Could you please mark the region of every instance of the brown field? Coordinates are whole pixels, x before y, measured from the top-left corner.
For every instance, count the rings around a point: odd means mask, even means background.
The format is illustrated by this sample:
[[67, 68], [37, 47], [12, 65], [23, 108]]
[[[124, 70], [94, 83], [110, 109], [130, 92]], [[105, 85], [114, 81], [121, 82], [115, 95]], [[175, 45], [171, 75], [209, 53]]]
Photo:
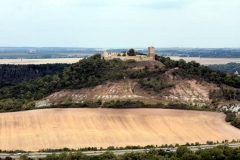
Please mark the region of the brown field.
[[[83, 58], [54, 58], [50, 59], [0, 59], [0, 64], [44, 64], [51, 63], [49, 64], [58, 63], [75, 63], [82, 59]], [[175, 60], [184, 59], [186, 62], [195, 61], [203, 65], [218, 64], [226, 64], [232, 62], [240, 63], [240, 58], [208, 58], [190, 57], [186, 57], [170, 56], [171, 59]]]
[[240, 63], [240, 58], [207, 58], [191, 57], [182, 57], [174, 56], [170, 56], [171, 59], [174, 60], [184, 59], [186, 62], [195, 61], [203, 65], [219, 64], [226, 64], [231, 62]]
[[130, 145], [145, 145], [152, 144], [157, 145], [166, 144], [173, 144], [177, 143], [184, 144], [187, 142], [197, 142], [204, 143], [208, 140], [215, 141], [221, 141], [226, 139], [230, 140], [235, 139], [240, 139], [240, 130], [239, 130], [224, 122], [224, 114], [220, 113], [192, 111], [179, 110], [157, 109], [45, 109], [43, 110], [37, 110], [21, 112], [5, 113], [0, 113], [0, 149], [15, 150], [15, 149], [30, 150], [36, 150], [44, 148], [61, 148], [65, 147], [74, 148], [93, 146], [94, 147], [123, 146]]
[[0, 59], [0, 64], [17, 64], [15, 65], [20, 64], [46, 64], [50, 63], [48, 64], [61, 63], [75, 63], [84, 58], [53, 58], [51, 59]]

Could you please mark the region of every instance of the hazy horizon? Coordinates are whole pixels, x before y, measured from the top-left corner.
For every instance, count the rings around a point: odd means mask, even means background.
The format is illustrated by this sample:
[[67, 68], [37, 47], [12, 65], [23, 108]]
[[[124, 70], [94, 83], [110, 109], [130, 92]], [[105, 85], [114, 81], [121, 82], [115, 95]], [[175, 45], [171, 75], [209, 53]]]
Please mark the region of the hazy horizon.
[[68, 46], [72, 47], [91, 48], [146, 48], [150, 45], [159, 48], [240, 48], [240, 34], [239, 30], [240, 24], [240, 1], [238, 0], [211, 0], [135, 0], [117, 0], [113, 1], [107, 0], [103, 1], [99, 0], [38, 0], [34, 1], [28, 0], [1, 0], [0, 11], [0, 19], [1, 23], [0, 28], [0, 46], [19, 47], [64, 47]]
[[[72, 46], [74, 47], [69, 46], [71, 47], [63, 46], [38, 46], [40, 47], [32, 46], [0, 46], [0, 48], [68, 48], [75, 49], [73, 48], [80, 49], [110, 49], [130, 49], [132, 48], [136, 50], [142, 50], [140, 49], [148, 50], [148, 47], [150, 46], [144, 47], [76, 47]], [[198, 47], [160, 47], [152, 46], [156, 49], [240, 49], [240, 47], [200, 47], [202, 48]]]

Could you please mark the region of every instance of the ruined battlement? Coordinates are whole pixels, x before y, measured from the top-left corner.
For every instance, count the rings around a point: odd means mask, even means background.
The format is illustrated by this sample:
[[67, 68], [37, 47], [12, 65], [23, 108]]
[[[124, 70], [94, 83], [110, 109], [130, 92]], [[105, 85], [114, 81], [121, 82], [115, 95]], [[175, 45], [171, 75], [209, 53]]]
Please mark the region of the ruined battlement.
[[113, 59], [118, 58], [124, 61], [131, 59], [132, 59], [136, 61], [155, 61], [155, 48], [153, 47], [148, 47], [148, 54], [147, 56], [143, 55], [129, 56], [127, 52], [125, 53], [109, 53], [106, 51], [104, 51], [101, 55], [101, 59], [109, 60]]

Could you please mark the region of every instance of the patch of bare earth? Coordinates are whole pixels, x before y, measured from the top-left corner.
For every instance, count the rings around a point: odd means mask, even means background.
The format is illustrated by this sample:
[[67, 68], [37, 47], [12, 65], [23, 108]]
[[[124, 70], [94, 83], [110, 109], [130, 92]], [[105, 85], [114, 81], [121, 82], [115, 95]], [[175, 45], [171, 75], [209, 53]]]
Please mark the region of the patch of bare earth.
[[88, 147], [102, 147], [115, 146], [138, 145], [144, 146], [150, 144], [156, 145], [167, 144], [176, 144], [174, 143], [184, 144], [187, 142], [197, 142], [204, 143], [207, 141], [221, 141], [226, 139], [230, 140], [235, 139], [240, 139], [240, 130], [226, 123], [224, 119], [226, 115], [219, 113], [179, 110], [156, 109], [46, 109], [42, 110], [35, 110], [22, 112], [4, 113], [0, 114], [0, 149], [13, 150], [19, 149], [26, 150], [37, 150], [45, 148], [60, 148], [67, 147], [71, 148]]
[[113, 83], [109, 82], [108, 84], [103, 85], [99, 85], [95, 87], [89, 88], [85, 88], [77, 90], [61, 90], [63, 91], [56, 92], [45, 98], [45, 100], [38, 101], [36, 107], [52, 104], [55, 104], [64, 103], [65, 100], [70, 99], [74, 102], [78, 103], [82, 101], [91, 100], [95, 101], [99, 99], [102, 99], [102, 101], [117, 100], [117, 99], [122, 100], [130, 99], [135, 100], [143, 100], [151, 98], [149, 97], [151, 96], [147, 97], [142, 95], [134, 90], [136, 85], [138, 83], [132, 80], [124, 80], [126, 81], [122, 81]]
[[209, 83], [205, 82], [201, 82], [201, 83], [195, 80], [181, 80], [172, 88], [168, 90], [168, 94], [170, 95], [165, 96], [166, 100], [174, 101], [179, 102], [192, 103], [193, 105], [202, 106], [210, 103], [211, 101], [209, 98], [209, 91], [214, 89], [218, 89], [218, 87], [214, 84]]
[[[161, 90], [158, 94], [154, 93], [150, 93], [150, 94], [139, 86], [137, 81], [127, 79], [122, 81], [116, 82], [108, 82], [108, 84], [100, 85], [90, 88], [85, 88], [77, 90], [64, 90], [56, 92], [45, 98], [41, 100], [36, 103], [36, 107], [45, 106], [52, 104], [56, 105], [63, 103], [67, 100], [71, 99], [73, 102], [80, 103], [83, 101], [90, 100], [95, 101], [101, 98], [103, 102], [113, 100], [125, 100], [129, 99], [134, 100], [139, 100], [143, 101], [147, 103], [166, 102], [178, 102], [195, 105], [201, 107], [210, 104], [211, 100], [209, 97], [209, 91], [215, 89], [219, 88], [215, 85], [210, 83], [204, 82], [199, 82], [195, 80], [178, 80], [174, 87], [168, 88]], [[171, 74], [167, 73], [169, 81], [174, 82], [174, 78]]]

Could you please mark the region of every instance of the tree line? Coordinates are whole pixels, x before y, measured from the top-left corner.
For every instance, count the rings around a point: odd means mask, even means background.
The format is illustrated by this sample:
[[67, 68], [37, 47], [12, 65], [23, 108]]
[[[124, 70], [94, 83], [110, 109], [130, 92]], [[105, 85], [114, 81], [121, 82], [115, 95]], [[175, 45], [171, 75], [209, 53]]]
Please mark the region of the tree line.
[[63, 71], [64, 68], [70, 66], [70, 64], [47, 64], [31, 65], [33, 64], [25, 65], [18, 65], [4, 64], [0, 64], [0, 88], [6, 86], [11, 86], [16, 85], [20, 83], [25, 81], [26, 82], [30, 80], [35, 79], [39, 77], [43, 77], [47, 75], [53, 75], [59, 72]]
[[[179, 146], [175, 152], [169, 151], [171, 150], [166, 151], [162, 149], [151, 149], [147, 150], [144, 152], [133, 152], [117, 155], [110, 151], [107, 151], [99, 155], [89, 156], [79, 151], [75, 152], [63, 152], [58, 155], [56, 154], [52, 154], [48, 155], [44, 158], [39, 158], [39, 160], [94, 160], [240, 160], [240, 149], [238, 148], [231, 148], [227, 146], [218, 146], [213, 148], [205, 149], [200, 149], [195, 152], [191, 151], [190, 149], [185, 146]], [[27, 155], [22, 155], [19, 160], [32, 160], [32, 158], [28, 158]], [[8, 157], [7, 156], [6, 160], [12, 160], [12, 158]]]
[[233, 74], [237, 71], [240, 72], [240, 64], [238, 63], [230, 63], [226, 64], [220, 64], [208, 65], [208, 67], [214, 70], [218, 70], [226, 73]]
[[238, 118], [235, 112], [229, 111], [224, 111], [224, 113], [226, 114], [225, 121], [227, 122], [231, 122], [229, 123], [235, 127], [240, 129], [240, 118]]

